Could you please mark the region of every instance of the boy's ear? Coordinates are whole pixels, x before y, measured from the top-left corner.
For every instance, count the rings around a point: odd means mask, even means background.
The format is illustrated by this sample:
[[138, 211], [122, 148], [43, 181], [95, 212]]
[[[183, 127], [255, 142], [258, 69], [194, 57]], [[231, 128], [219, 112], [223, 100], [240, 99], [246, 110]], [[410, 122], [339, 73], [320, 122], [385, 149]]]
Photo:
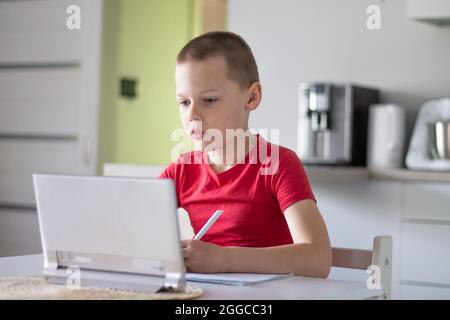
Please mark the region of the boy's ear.
[[262, 91], [261, 84], [258, 82], [254, 82], [250, 87], [248, 90], [249, 94], [249, 97], [246, 106], [246, 110], [251, 111], [257, 108], [261, 100], [262, 96]]

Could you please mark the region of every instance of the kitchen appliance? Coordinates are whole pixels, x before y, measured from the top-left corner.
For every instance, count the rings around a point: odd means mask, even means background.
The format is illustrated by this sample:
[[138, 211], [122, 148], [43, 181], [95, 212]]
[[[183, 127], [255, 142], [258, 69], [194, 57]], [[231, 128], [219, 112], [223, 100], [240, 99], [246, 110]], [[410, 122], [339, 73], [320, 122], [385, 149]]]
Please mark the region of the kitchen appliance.
[[371, 168], [400, 168], [403, 166], [404, 144], [405, 140], [406, 118], [405, 110], [399, 106], [394, 104], [376, 104], [370, 106], [369, 113], [368, 141], [367, 150], [367, 166]]
[[450, 159], [450, 121], [438, 121], [428, 124], [428, 134], [430, 146], [431, 157], [434, 159]]
[[319, 82], [305, 82], [300, 84], [299, 89], [298, 114], [298, 144], [297, 149], [302, 162], [306, 164], [319, 164], [364, 166], [366, 162], [367, 129], [369, 105], [378, 103], [380, 92], [376, 89], [363, 87], [348, 83], [342, 84]]
[[450, 171], [450, 160], [448, 157], [449, 149], [449, 132], [448, 123], [450, 120], [450, 97], [440, 98], [430, 100], [424, 103], [419, 110], [406, 158], [406, 166], [410, 169], [423, 170]]

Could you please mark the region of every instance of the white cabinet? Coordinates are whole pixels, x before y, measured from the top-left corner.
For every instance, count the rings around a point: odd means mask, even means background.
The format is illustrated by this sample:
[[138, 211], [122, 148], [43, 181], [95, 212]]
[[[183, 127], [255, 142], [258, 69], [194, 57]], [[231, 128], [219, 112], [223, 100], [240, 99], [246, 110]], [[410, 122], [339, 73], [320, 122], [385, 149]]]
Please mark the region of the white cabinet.
[[413, 281], [423, 283], [428, 283], [432, 286], [446, 285], [450, 288], [450, 226], [448, 225], [413, 223], [402, 223], [401, 263], [401, 277], [402, 281]]
[[412, 299], [417, 300], [415, 299], [428, 300], [450, 300], [450, 291], [449, 287], [433, 287], [420, 285], [416, 285], [407, 283], [400, 286], [400, 291], [402, 299]]
[[403, 219], [407, 221], [411, 219], [421, 220], [425, 222], [450, 222], [450, 184], [440, 183], [434, 183], [430, 182], [426, 183], [414, 182], [405, 182], [404, 184]]
[[78, 66], [66, 67], [4, 68], [0, 68], [0, 134], [18, 134], [73, 135], [77, 135], [79, 128], [81, 98], [81, 70]]
[[[0, 256], [17, 255], [40, 252], [40, 246], [35, 245], [38, 228], [32, 177], [33, 173], [95, 174], [97, 167], [97, 146], [101, 59], [101, 45], [103, 0], [40, 0], [36, 1], [0, 1]], [[81, 29], [69, 29], [66, 24], [69, 14], [66, 9], [73, 4], [80, 7]]]
[[17, 208], [4, 208], [0, 208], [0, 251], [5, 256], [18, 255], [18, 251], [21, 255], [32, 254], [38, 252], [42, 252], [38, 221], [36, 212], [29, 210]]
[[76, 173], [80, 171], [81, 161], [79, 145], [75, 139], [57, 139], [53, 140], [37, 139], [0, 139], [0, 204], [27, 206], [33, 207], [35, 204], [35, 199], [32, 178], [32, 173]]
[[415, 299], [428, 298], [434, 298], [438, 299], [450, 297], [450, 184], [446, 183], [418, 182], [405, 182], [403, 186], [404, 192], [402, 217], [401, 271], [402, 294], [407, 298]]
[[[379, 234], [389, 234], [393, 236], [393, 253], [392, 298], [397, 299], [445, 299], [450, 297], [450, 182], [413, 181], [432, 177], [428, 174], [422, 174], [405, 172], [401, 175], [387, 175], [383, 174], [371, 175], [359, 170], [320, 168], [306, 168], [322, 214], [327, 226], [333, 246], [370, 249], [373, 236]], [[364, 272], [334, 268], [329, 276], [335, 279], [365, 281], [368, 277]]]
[[84, 9], [84, 0], [41, 0], [39, 1], [2, 1], [0, 4], [0, 63], [9, 65], [45, 63], [53, 64], [58, 63], [79, 62], [82, 57], [82, 52], [83, 46], [79, 46], [82, 40], [82, 32], [73, 32], [66, 27], [66, 9], [70, 4], [79, 5]]

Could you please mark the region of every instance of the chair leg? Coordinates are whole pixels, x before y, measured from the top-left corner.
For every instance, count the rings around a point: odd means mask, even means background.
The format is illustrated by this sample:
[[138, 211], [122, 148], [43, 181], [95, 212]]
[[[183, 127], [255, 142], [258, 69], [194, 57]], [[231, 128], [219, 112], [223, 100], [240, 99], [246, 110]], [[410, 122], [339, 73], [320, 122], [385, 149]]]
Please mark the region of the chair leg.
[[391, 288], [392, 266], [392, 251], [393, 241], [391, 236], [376, 236], [373, 243], [372, 264], [378, 267], [379, 272], [378, 279], [381, 285], [383, 292], [383, 299], [391, 299]]

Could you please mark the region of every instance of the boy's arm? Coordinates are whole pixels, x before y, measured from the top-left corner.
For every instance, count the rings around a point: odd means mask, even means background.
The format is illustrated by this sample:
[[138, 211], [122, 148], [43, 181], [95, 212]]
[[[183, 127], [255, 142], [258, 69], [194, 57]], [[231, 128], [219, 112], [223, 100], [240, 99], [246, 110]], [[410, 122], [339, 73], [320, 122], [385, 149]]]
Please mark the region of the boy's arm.
[[294, 273], [295, 275], [326, 278], [328, 276], [331, 266], [331, 247], [326, 227], [318, 208], [313, 200], [302, 200], [286, 208], [284, 214], [292, 236], [294, 244], [273, 247], [259, 248], [237, 247], [225, 247], [224, 254], [225, 272], [243, 272], [266, 273]]
[[186, 266], [189, 272], [213, 273], [218, 272], [278, 273], [291, 273], [301, 276], [318, 277], [327, 278], [331, 267], [331, 249], [327, 231], [324, 222], [314, 201], [309, 199], [299, 201], [285, 209], [284, 213], [293, 239], [294, 244], [262, 248], [240, 247], [224, 247], [198, 240], [182, 240], [182, 249]]

